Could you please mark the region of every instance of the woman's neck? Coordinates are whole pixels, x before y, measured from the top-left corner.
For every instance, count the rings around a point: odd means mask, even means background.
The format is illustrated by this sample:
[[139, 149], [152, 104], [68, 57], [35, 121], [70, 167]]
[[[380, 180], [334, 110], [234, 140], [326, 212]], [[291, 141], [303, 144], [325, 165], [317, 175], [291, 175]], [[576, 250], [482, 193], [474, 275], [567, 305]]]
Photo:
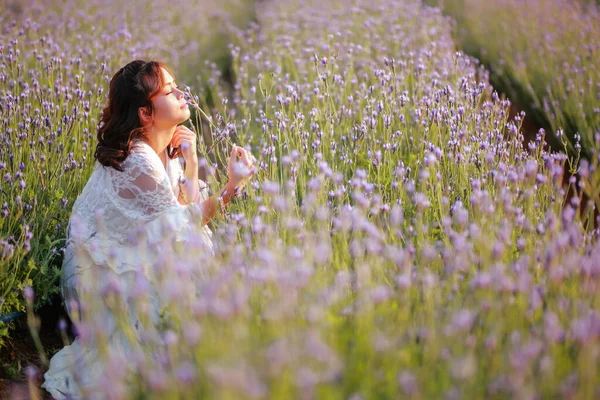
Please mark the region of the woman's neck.
[[143, 140], [150, 145], [150, 146], [159, 156], [163, 162], [164, 165], [166, 165], [166, 150], [172, 138], [175, 131], [176, 127], [169, 129], [158, 130], [154, 128], [149, 135], [144, 135]]
[[162, 151], [161, 153], [158, 153], [158, 155], [162, 163], [166, 170], [167, 157], [166, 153], [166, 151]]

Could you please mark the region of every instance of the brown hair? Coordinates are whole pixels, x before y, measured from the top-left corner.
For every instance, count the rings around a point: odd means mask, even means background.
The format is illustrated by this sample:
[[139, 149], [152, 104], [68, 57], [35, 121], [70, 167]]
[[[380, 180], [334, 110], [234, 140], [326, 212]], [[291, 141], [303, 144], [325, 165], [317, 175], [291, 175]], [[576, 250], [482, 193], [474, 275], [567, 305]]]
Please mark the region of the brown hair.
[[97, 144], [94, 156], [102, 165], [112, 167], [123, 172], [121, 164], [129, 155], [134, 140], [143, 137], [145, 130], [139, 118], [138, 111], [139, 107], [145, 107], [150, 116], [154, 111], [151, 100], [164, 86], [163, 76], [161, 67], [170, 72], [164, 63], [153, 61], [135, 60], [127, 64], [114, 75], [110, 82], [107, 106], [103, 110], [97, 133]]

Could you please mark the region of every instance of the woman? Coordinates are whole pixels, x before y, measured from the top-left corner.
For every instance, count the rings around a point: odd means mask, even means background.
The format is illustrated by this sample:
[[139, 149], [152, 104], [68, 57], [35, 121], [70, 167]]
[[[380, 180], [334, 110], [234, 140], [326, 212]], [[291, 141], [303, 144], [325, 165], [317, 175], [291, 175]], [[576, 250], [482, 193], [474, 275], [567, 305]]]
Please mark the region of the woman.
[[[145, 272], [153, 260], [150, 252], [142, 251], [143, 245], [149, 248], [168, 237], [173, 238], [172, 244], [185, 249], [186, 240], [194, 235], [194, 249], [198, 252], [198, 234], [202, 238], [200, 247], [208, 254], [212, 254], [211, 232], [206, 225], [220, 208], [227, 204], [255, 170], [251, 154], [242, 148], [234, 146], [228, 162], [229, 181], [219, 194], [209, 198], [206, 193], [206, 184], [198, 178], [198, 159], [196, 151], [196, 134], [180, 124], [189, 119], [190, 113], [182, 91], [178, 89], [167, 67], [160, 62], [136, 60], [119, 70], [111, 80], [107, 105], [103, 112], [97, 135], [96, 162], [93, 173], [74, 205], [68, 227], [62, 286], [64, 300], [71, 319], [76, 323], [79, 319], [102, 321], [110, 351], [129, 352], [129, 343], [117, 326], [106, 304], [100, 307], [94, 302], [93, 313], [79, 301], [85, 288], [118, 285], [120, 295], [126, 299], [139, 284], [141, 276], [152, 288], [152, 278]], [[102, 388], [98, 380], [103, 371], [97, 360], [97, 348], [91, 343], [82, 344], [79, 336], [70, 346], [66, 346], [53, 357], [42, 386], [56, 398], [102, 398]], [[158, 293], [149, 290], [156, 321], [159, 307]], [[133, 307], [128, 313], [129, 323], [138, 328], [138, 317]]]

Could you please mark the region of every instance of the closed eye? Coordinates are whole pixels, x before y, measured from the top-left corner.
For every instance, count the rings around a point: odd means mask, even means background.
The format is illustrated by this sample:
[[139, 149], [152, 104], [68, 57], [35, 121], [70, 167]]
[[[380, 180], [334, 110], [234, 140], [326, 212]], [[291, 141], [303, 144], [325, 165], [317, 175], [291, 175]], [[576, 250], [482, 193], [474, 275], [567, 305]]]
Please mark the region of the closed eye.
[[[177, 89], [178, 89], [178, 86], [176, 85], [172, 86]], [[170, 92], [165, 95], [168, 95], [173, 93], [173, 91]]]

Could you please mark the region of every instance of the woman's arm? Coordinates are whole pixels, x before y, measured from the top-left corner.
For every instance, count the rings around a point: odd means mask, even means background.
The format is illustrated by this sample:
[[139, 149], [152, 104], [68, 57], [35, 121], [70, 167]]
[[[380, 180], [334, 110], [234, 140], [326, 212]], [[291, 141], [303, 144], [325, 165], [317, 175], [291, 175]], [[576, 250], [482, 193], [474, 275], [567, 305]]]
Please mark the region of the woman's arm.
[[220, 202], [224, 205], [228, 205], [231, 201], [237, 194], [238, 187], [234, 183], [230, 181], [225, 186], [220, 193], [212, 196], [207, 200], [200, 203], [203, 214], [203, 218], [202, 225], [207, 224], [217, 213], [220, 209]]
[[[208, 223], [211, 219], [215, 217], [220, 208], [229, 204], [233, 198], [237, 195], [238, 188], [234, 182], [230, 181], [222, 188], [219, 194], [216, 194], [203, 201], [199, 199], [200, 195], [199, 180], [197, 179], [195, 184], [189, 185], [185, 184], [181, 186], [180, 194], [178, 199], [180, 204], [186, 205], [187, 204], [199, 204], [202, 211], [203, 219], [202, 224], [204, 225]], [[188, 202], [186, 200], [189, 193], [193, 193], [194, 191], [188, 189], [187, 191], [188, 195], [183, 195], [183, 186], [194, 186], [196, 189], [196, 201]]]
[[192, 161], [191, 166], [186, 162], [185, 182], [179, 185], [180, 188], [178, 200], [180, 204], [200, 204], [204, 215], [203, 224], [208, 223], [216, 214], [219, 209], [220, 201], [224, 205], [230, 204], [231, 200], [237, 193], [236, 183], [230, 180], [220, 191], [220, 193], [212, 196], [208, 199], [203, 201], [201, 194], [200, 182], [198, 176], [198, 167]]
[[221, 205], [224, 206], [230, 203], [246, 180], [254, 174], [255, 170], [253, 163], [253, 158], [249, 152], [234, 145], [231, 152], [227, 168], [230, 179], [228, 183], [222, 188], [219, 194], [215, 194], [205, 201], [201, 200], [200, 192], [201, 194], [200, 183], [198, 177], [198, 163], [197, 158], [192, 159], [190, 163], [186, 162], [185, 183], [180, 185], [180, 192], [178, 200], [181, 204], [189, 204], [193, 203], [200, 204], [203, 215], [203, 224], [207, 223], [215, 216]]
[[184, 175], [185, 181], [184, 183], [180, 183], [179, 188], [180, 188], [178, 200], [180, 204], [184, 204], [196, 203], [200, 194], [200, 185], [198, 175], [198, 162], [197, 157], [190, 162], [186, 162], [185, 170]]

